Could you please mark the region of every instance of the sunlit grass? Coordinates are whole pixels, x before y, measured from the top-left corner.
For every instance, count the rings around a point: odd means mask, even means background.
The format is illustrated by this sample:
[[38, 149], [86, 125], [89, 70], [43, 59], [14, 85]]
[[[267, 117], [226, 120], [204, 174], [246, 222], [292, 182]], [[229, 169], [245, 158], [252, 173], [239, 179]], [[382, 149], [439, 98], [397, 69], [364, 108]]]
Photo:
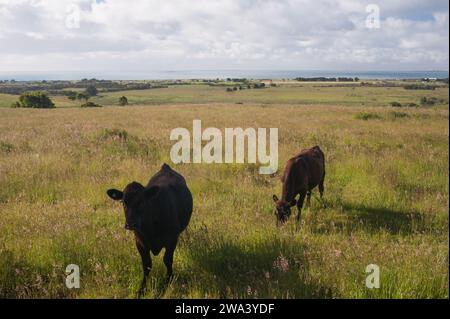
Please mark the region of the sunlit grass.
[[[267, 87], [263, 89], [246, 89], [245, 84], [243, 90], [226, 92], [226, 86], [190, 85], [175, 85], [164, 88], [110, 92], [103, 92], [99, 90], [98, 96], [92, 97], [90, 101], [102, 105], [119, 105], [119, 98], [125, 95], [130, 105], [149, 105], [194, 103], [199, 104], [224, 103], [258, 103], [263, 105], [270, 104], [316, 104], [358, 106], [389, 106], [393, 101], [406, 105], [411, 102], [419, 105], [422, 97], [434, 97], [445, 102], [433, 107], [448, 109], [448, 87], [443, 86], [433, 90], [406, 90], [400, 86], [402, 82], [398, 81], [399, 87], [377, 87], [359, 86], [359, 84], [338, 86], [328, 83], [311, 83], [299, 82], [279, 83], [277, 87]], [[52, 99], [57, 107], [80, 107], [83, 102], [78, 100], [72, 101], [61, 95], [53, 95]], [[0, 107], [9, 107], [11, 103], [18, 100], [18, 95], [0, 94]], [[81, 89], [70, 89], [79, 91]]]
[[[257, 298], [448, 298], [448, 169], [449, 149], [448, 110], [400, 110], [410, 116], [392, 117], [392, 108], [346, 107], [320, 105], [310, 106], [276, 103], [262, 107], [258, 100], [257, 104], [181, 105], [107, 107], [99, 109], [79, 109], [29, 110], [4, 108], [0, 112], [0, 296], [22, 298], [39, 297], [62, 298], [133, 298], [141, 280], [141, 263], [132, 235], [123, 229], [124, 220], [122, 207], [108, 198], [104, 192], [111, 187], [121, 188], [133, 179], [145, 184], [164, 162], [170, 163], [170, 130], [176, 127], [192, 128], [192, 119], [202, 119], [202, 127], [279, 127], [280, 169], [277, 176], [260, 176], [254, 165], [219, 165], [197, 164], [171, 165], [185, 176], [194, 196], [194, 211], [189, 229], [181, 237], [174, 259], [175, 279], [168, 287], [164, 287], [165, 269], [161, 256], [152, 259], [154, 265], [148, 285], [147, 298], [198, 297]], [[300, 149], [319, 144], [326, 154], [327, 168], [325, 196], [329, 208], [323, 209], [313, 197], [311, 209], [304, 209], [301, 229], [296, 233], [293, 220], [280, 229], [276, 229], [271, 196], [281, 192], [280, 176], [286, 160]], [[381, 270], [381, 288], [373, 291], [365, 287], [365, 266], [372, 263], [379, 265]], [[65, 267], [72, 262], [81, 268], [81, 288], [70, 290], [65, 287]], [[377, 114], [377, 119], [360, 120], [357, 115], [362, 113]]]

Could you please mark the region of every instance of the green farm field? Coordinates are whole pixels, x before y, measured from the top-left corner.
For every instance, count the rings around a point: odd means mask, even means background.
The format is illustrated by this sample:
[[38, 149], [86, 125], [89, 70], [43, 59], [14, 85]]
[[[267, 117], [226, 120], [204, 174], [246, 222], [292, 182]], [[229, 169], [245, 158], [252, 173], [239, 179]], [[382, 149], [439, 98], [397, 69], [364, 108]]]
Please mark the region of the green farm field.
[[[154, 258], [145, 298], [449, 298], [449, 129], [448, 86], [431, 91], [376, 87], [318, 87], [312, 84], [297, 85], [227, 92], [224, 88], [195, 85], [146, 90], [103, 93], [91, 100], [105, 107], [80, 109], [78, 101], [73, 102], [62, 96], [52, 97], [57, 107], [53, 109], [15, 109], [7, 107], [19, 97], [0, 93], [0, 131], [0, 298], [134, 298], [141, 280], [141, 263], [132, 234], [124, 229], [124, 215], [122, 206], [109, 199], [105, 193], [108, 188], [122, 188], [132, 180], [145, 184], [165, 161], [185, 176], [194, 198], [194, 210], [188, 230], [182, 234], [174, 258], [174, 278], [167, 287], [162, 254]], [[193, 119], [202, 119], [202, 127], [216, 127], [222, 130], [227, 127], [279, 127], [279, 171], [273, 176], [258, 174], [258, 164], [172, 164], [168, 154], [174, 142], [168, 138], [173, 128], [184, 127], [192, 131]], [[319, 144], [326, 156], [325, 209], [312, 197], [311, 207], [303, 210], [301, 228], [296, 232], [294, 218], [278, 229], [275, 225], [272, 195], [281, 193], [281, 175], [286, 161], [300, 150]], [[79, 264], [81, 272], [81, 289], [67, 289], [65, 269], [68, 264]], [[444, 99], [443, 103], [433, 107], [397, 108], [388, 106], [390, 102], [418, 103], [423, 96]], [[369, 263], [380, 266], [380, 289], [368, 289], [365, 283]], [[128, 97], [130, 106], [116, 106], [121, 95]]]
[[411, 102], [418, 104], [421, 96], [442, 98], [448, 100], [448, 88], [439, 88], [433, 91], [415, 90], [406, 90], [402, 88], [364, 87], [327, 87], [311, 84], [305, 84], [301, 86], [284, 86], [261, 89], [244, 90], [235, 92], [228, 92], [222, 87], [211, 87], [204, 85], [173, 86], [168, 88], [147, 90], [106, 93], [92, 99], [93, 102], [103, 105], [118, 105], [119, 96], [126, 95], [131, 105], [189, 104], [232, 103], [289, 104], [320, 104], [354, 106], [385, 106], [394, 101], [405, 103]]
[[[395, 81], [399, 87], [375, 87], [345, 84], [340, 86], [319, 82], [315, 83], [307, 82], [302, 83], [296, 82], [274, 82], [278, 87], [268, 87], [264, 89], [245, 89], [234, 92], [226, 92], [225, 86], [211, 86], [199, 84], [183, 85], [175, 85], [164, 88], [110, 92], [99, 92], [98, 96], [92, 97], [90, 101], [106, 106], [119, 105], [120, 96], [126, 96], [130, 105], [192, 104], [230, 103], [271, 104], [284, 104], [297, 105], [312, 104], [348, 106], [389, 106], [391, 102], [408, 103], [415, 103], [419, 105], [422, 97], [433, 97], [446, 102], [437, 106], [448, 110], [448, 87], [439, 86], [434, 90], [406, 90], [399, 85], [404, 85], [409, 82]], [[63, 96], [51, 96], [57, 107], [80, 107], [81, 101], [72, 101]], [[13, 102], [18, 100], [19, 95], [0, 94], [0, 107], [9, 107]], [[229, 87], [240, 85], [236, 84]], [[71, 89], [76, 91], [80, 89]]]

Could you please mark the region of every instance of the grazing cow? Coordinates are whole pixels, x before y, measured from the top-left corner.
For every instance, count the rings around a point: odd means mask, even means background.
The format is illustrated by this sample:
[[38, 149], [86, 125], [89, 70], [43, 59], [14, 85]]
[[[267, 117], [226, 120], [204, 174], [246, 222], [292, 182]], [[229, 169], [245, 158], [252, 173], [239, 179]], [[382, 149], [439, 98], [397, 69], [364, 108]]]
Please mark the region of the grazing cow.
[[[298, 154], [287, 162], [282, 178], [283, 187], [282, 188], [282, 198], [280, 199], [274, 194], [273, 199], [276, 205], [275, 214], [277, 217], [277, 224], [286, 222], [290, 215], [292, 206], [297, 205], [298, 211], [297, 220], [297, 224], [299, 223], [302, 209], [305, 197], [307, 196], [307, 205], [309, 206], [312, 189], [319, 185], [320, 198], [322, 199], [324, 190], [325, 164], [324, 154], [318, 145], [312, 148], [303, 150]], [[300, 194], [298, 201], [294, 198]]]
[[139, 298], [145, 291], [147, 278], [152, 266], [150, 251], [156, 256], [165, 247], [164, 262], [167, 269], [167, 276], [169, 281], [173, 273], [172, 266], [174, 253], [180, 233], [187, 227], [191, 217], [193, 206], [192, 196], [184, 178], [167, 164], [163, 164], [159, 172], [152, 177], [146, 187], [137, 182], [132, 182], [126, 186], [123, 192], [116, 189], [109, 189], [107, 193], [109, 197], [115, 200], [122, 201], [125, 212], [125, 229], [134, 231], [137, 248], [141, 256], [143, 269], [143, 280], [138, 294]]

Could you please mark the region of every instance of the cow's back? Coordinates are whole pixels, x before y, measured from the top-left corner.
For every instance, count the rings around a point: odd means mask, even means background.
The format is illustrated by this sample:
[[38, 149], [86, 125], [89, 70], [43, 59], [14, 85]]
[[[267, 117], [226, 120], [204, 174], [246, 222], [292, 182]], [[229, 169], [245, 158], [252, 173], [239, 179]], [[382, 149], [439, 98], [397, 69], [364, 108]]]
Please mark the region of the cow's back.
[[307, 191], [317, 186], [323, 179], [325, 172], [324, 154], [318, 146], [309, 149], [305, 149], [289, 160], [286, 166], [282, 181], [284, 185], [283, 196], [289, 198], [295, 193], [303, 191]]
[[150, 180], [146, 188], [158, 187], [158, 192], [155, 198], [151, 199], [151, 205], [145, 206], [152, 208], [150, 210], [146, 209], [144, 218], [145, 222], [144, 229], [145, 236], [155, 255], [163, 247], [165, 247], [178, 238], [179, 234], [187, 227], [191, 217], [193, 206], [193, 202], [191, 193], [187, 186], [185, 179], [178, 173], [171, 169], [168, 165], [164, 164], [159, 172], [154, 175]]
[[160, 204], [159, 215], [160, 221], [166, 225], [174, 226], [170, 230], [180, 233], [188, 226], [192, 212], [193, 204], [192, 195], [183, 176], [172, 169], [166, 164], [163, 164], [161, 170], [152, 177], [146, 187], [159, 186], [158, 203]]
[[325, 171], [325, 163], [324, 154], [318, 145], [312, 148], [303, 150], [296, 156], [296, 161], [300, 166], [299, 170], [304, 171], [304, 172], [308, 179], [309, 189], [311, 189], [317, 186], [323, 178]]

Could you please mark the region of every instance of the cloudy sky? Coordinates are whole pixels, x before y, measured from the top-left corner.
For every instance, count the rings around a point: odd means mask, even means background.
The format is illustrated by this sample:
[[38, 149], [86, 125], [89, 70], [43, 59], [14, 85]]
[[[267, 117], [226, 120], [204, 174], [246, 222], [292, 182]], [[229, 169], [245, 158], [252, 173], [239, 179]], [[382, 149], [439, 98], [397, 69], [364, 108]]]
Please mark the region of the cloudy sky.
[[[447, 0], [310, 0], [102, 0], [0, 0], [0, 72], [83, 70], [124, 70], [128, 71], [163, 70], [230, 69], [305, 70], [448, 70], [449, 58], [449, 4]], [[376, 12], [366, 6], [372, 3], [378, 5], [380, 17], [379, 28], [374, 20], [368, 19], [368, 15], [376, 16]]]

